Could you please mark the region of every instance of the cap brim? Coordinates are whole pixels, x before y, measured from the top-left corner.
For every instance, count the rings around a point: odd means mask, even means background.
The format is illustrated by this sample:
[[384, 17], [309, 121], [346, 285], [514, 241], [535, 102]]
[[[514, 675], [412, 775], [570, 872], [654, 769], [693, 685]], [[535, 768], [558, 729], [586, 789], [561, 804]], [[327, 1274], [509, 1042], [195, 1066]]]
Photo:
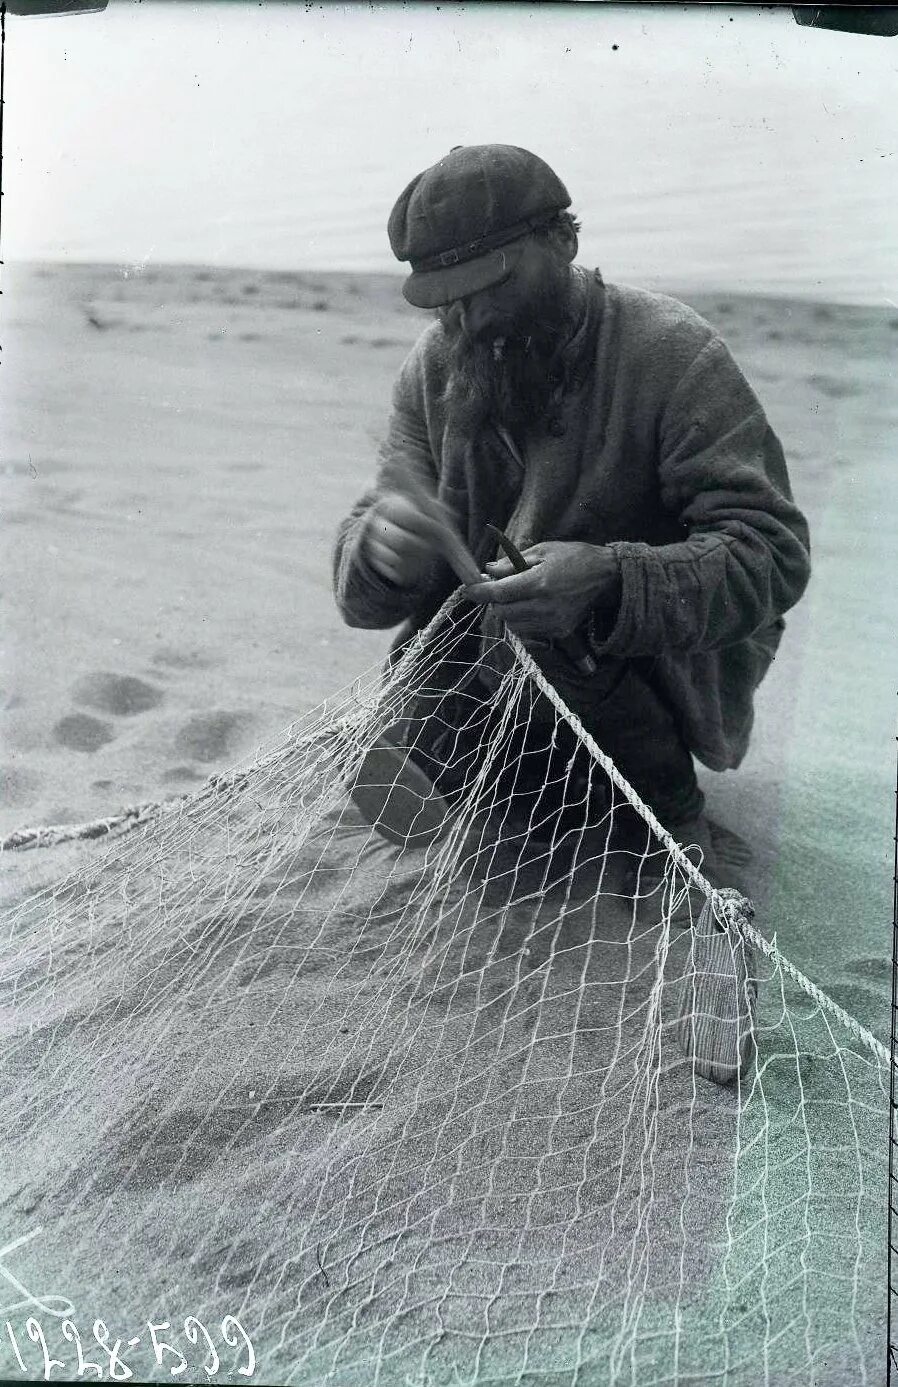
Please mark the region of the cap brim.
[[417, 307], [429, 309], [444, 306], [499, 283], [508, 277], [516, 267], [524, 251], [527, 238], [521, 238], [475, 259], [425, 272], [415, 271], [404, 282], [403, 293], [408, 302]]

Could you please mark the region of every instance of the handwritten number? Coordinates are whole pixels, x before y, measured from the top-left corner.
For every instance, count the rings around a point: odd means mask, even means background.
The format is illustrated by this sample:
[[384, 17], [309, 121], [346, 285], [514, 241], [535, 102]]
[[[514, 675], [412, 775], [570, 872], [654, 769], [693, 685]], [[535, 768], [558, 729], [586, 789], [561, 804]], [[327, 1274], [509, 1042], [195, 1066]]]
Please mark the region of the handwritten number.
[[242, 1337], [248, 1349], [248, 1366], [239, 1368], [238, 1373], [246, 1377], [252, 1376], [255, 1366], [255, 1357], [253, 1347], [249, 1338], [239, 1321], [233, 1316], [227, 1315], [222, 1322], [221, 1331], [225, 1342], [232, 1347], [240, 1347], [240, 1342], [234, 1334], [233, 1338], [229, 1332], [232, 1326]]
[[[120, 1355], [122, 1341], [119, 1337], [110, 1345], [110, 1332], [104, 1321], [97, 1319], [93, 1325], [93, 1334], [97, 1344], [107, 1355], [109, 1376], [112, 1381], [122, 1382], [133, 1377], [133, 1372]], [[226, 1315], [221, 1324], [222, 1337], [229, 1346], [238, 1349], [245, 1346], [247, 1353], [246, 1365], [235, 1370], [243, 1377], [251, 1377], [255, 1371], [256, 1359], [251, 1340], [236, 1316]], [[209, 1332], [196, 1316], [188, 1316], [184, 1322], [184, 1331], [190, 1343], [197, 1345], [200, 1332], [208, 1345], [208, 1352], [202, 1368], [210, 1380], [219, 1372], [221, 1361]], [[187, 1369], [187, 1360], [179, 1349], [159, 1338], [159, 1331], [171, 1329], [170, 1322], [147, 1324], [157, 1365], [162, 1366], [166, 1352], [181, 1361], [169, 1370], [172, 1377], [180, 1376]], [[64, 1318], [61, 1328], [63, 1337], [76, 1346], [78, 1363], [77, 1370], [78, 1380], [92, 1372], [99, 1381], [104, 1377], [101, 1365], [85, 1358], [79, 1331], [72, 1319]], [[65, 1372], [65, 1363], [51, 1356], [42, 1327], [37, 1319], [29, 1317], [25, 1324], [30, 1341], [40, 1345], [43, 1357], [43, 1379], [50, 1382], [54, 1366]], [[27, 1376], [27, 1371], [11, 1323], [6, 1320], [6, 1331], [20, 1368]], [[897, 1350], [889, 1348], [893, 1357]], [[132, 1345], [140, 1341], [131, 1339]]]
[[[111, 1349], [108, 1342], [109, 1330], [105, 1323], [99, 1319], [94, 1322], [93, 1329], [94, 1337], [99, 1346], [109, 1355], [109, 1375], [114, 1380], [119, 1381], [131, 1378], [133, 1374], [129, 1366], [119, 1359], [118, 1355], [122, 1340], [117, 1338], [114, 1345]], [[117, 1367], [121, 1371], [116, 1371]]]
[[49, 1382], [52, 1367], [57, 1366], [64, 1370], [64, 1365], [61, 1361], [50, 1358], [48, 1349], [41, 1325], [36, 1319], [30, 1316], [26, 1322], [26, 1330], [32, 1341], [40, 1344], [44, 1361], [44, 1380]]
[[22, 1359], [16, 1338], [10, 1322], [6, 1320], [6, 1327], [7, 1333], [17, 1360], [23, 1374], [27, 1375], [27, 1371], [26, 1366]]
[[219, 1357], [207, 1330], [194, 1316], [188, 1316], [184, 1323], [185, 1333], [189, 1341], [193, 1344], [197, 1344], [197, 1330], [192, 1326], [196, 1326], [203, 1333], [209, 1346], [209, 1350], [213, 1365], [209, 1367], [203, 1364], [204, 1371], [210, 1377], [217, 1373], [220, 1365]]
[[156, 1325], [148, 1323], [148, 1328], [150, 1332], [157, 1364], [161, 1366], [165, 1352], [175, 1355], [181, 1360], [179, 1367], [170, 1368], [170, 1376], [177, 1376], [185, 1371], [188, 1362], [182, 1353], [176, 1348], [157, 1338], [157, 1331], [167, 1330], [171, 1327], [169, 1322], [164, 1322]]
[[62, 1334], [68, 1341], [76, 1343], [78, 1358], [78, 1378], [82, 1377], [89, 1368], [95, 1371], [97, 1378], [102, 1379], [102, 1369], [100, 1365], [84, 1359], [80, 1336], [76, 1327], [71, 1320], [65, 1319], [62, 1324]]

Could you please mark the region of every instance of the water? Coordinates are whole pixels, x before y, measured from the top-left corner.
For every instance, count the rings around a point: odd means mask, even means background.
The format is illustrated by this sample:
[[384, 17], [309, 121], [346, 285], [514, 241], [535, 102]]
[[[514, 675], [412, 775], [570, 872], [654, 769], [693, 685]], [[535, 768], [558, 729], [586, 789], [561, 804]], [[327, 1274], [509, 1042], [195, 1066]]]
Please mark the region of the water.
[[405, 6], [155, 5], [113, 0], [107, 15], [50, 20], [9, 18], [8, 189], [5, 199], [4, 244], [7, 259], [178, 261], [308, 269], [398, 270], [385, 237], [388, 211], [405, 182], [455, 144], [500, 140], [532, 147], [558, 169], [584, 222], [581, 259], [601, 265], [608, 277], [652, 286], [709, 287], [865, 302], [898, 301], [898, 239], [894, 234], [898, 124], [894, 96], [898, 41], [798, 28], [787, 8], [568, 6]]

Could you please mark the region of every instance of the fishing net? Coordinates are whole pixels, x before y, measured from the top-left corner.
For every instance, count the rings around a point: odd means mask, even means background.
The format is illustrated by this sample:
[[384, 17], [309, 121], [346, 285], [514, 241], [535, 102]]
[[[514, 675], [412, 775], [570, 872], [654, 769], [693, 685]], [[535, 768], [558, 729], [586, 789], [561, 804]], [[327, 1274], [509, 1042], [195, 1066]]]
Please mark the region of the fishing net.
[[510, 634], [495, 640], [496, 693], [485, 703], [470, 693], [471, 618], [454, 598], [385, 675], [376, 669], [289, 729], [276, 744], [191, 798], [159, 807], [132, 831], [79, 849], [79, 870], [6, 909], [0, 982], [3, 1377], [76, 1375], [79, 1352], [108, 1379], [253, 1381], [361, 1387], [485, 1384], [551, 1387], [880, 1383], [884, 1361], [887, 1056], [882, 1046], [788, 963], [737, 892], [711, 888], [695, 855], [669, 837]]

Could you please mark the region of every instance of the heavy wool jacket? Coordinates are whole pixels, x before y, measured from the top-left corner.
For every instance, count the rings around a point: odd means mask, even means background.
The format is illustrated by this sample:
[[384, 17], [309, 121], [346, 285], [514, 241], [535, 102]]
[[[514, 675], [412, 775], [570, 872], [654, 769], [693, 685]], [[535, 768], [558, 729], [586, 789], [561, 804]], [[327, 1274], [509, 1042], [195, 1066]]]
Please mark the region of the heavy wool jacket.
[[[674, 298], [604, 282], [599, 273], [580, 272], [585, 289], [582, 319], [566, 350], [567, 386], [554, 421], [512, 442], [491, 427], [474, 442], [456, 435], [444, 399], [449, 369], [445, 335], [439, 322], [426, 329], [401, 368], [376, 482], [339, 527], [334, 557], [334, 589], [338, 607], [348, 625], [384, 629], [405, 622], [395, 647], [429, 621], [458, 582], [443, 560], [434, 560], [428, 579], [412, 592], [384, 580], [366, 562], [361, 541], [371, 507], [382, 493], [424, 484], [455, 512], [462, 535], [480, 565], [496, 555], [484, 528], [488, 521], [510, 532], [520, 547], [546, 540], [572, 540], [610, 546], [620, 565], [622, 599], [612, 620], [603, 617], [591, 638], [598, 663], [633, 661], [674, 713], [687, 746], [705, 765], [717, 771], [737, 766], [746, 752], [753, 719], [753, 695], [774, 657], [784, 628], [783, 615], [802, 595], [810, 574], [808, 525], [793, 500], [783, 450], [753, 392], [718, 334], [705, 320]], [[588, 727], [590, 720], [590, 677], [579, 675], [567, 686], [558, 680]], [[596, 678], [595, 719], [607, 680]]]

